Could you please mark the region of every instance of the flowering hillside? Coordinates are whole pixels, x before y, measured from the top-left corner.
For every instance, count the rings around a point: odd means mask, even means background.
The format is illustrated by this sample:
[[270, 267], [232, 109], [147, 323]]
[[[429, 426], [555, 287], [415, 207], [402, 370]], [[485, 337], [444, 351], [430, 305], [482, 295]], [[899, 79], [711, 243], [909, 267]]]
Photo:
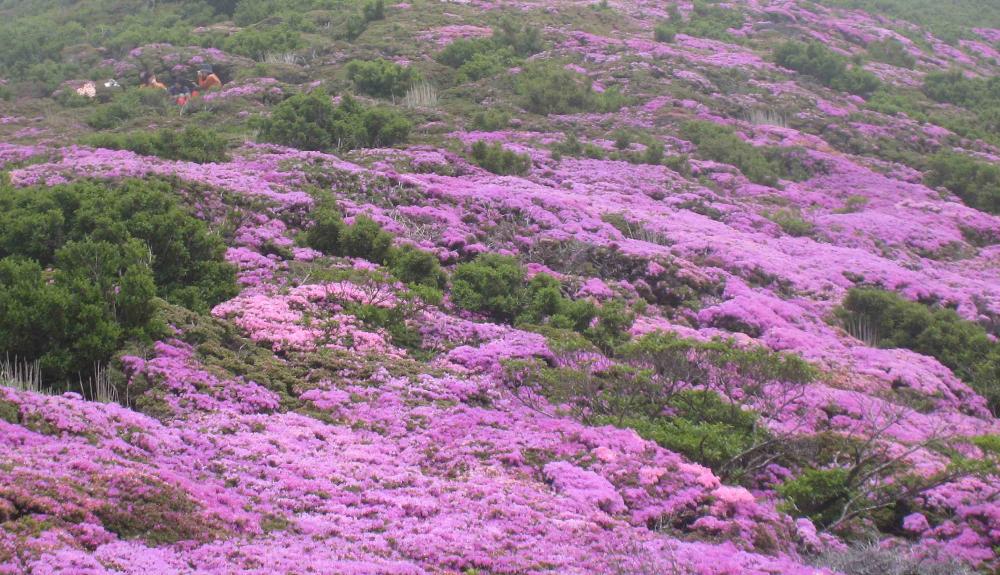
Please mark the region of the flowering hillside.
[[[1000, 12], [962, 0], [949, 12], [916, 0], [577, 1], [87, 0], [70, 6], [54, 1], [0, 3], [7, 46], [0, 48], [0, 534], [0, 574], [579, 574], [648, 575], [996, 573], [1000, 564]], [[221, 77], [222, 88], [182, 92], [181, 80], [203, 71]]]

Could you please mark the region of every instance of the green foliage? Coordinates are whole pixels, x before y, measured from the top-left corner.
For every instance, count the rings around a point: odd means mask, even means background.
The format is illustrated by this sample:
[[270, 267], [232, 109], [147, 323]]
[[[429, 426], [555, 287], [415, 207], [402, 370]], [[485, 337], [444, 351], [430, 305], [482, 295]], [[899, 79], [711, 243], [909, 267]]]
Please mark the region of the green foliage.
[[433, 253], [423, 251], [410, 245], [404, 245], [403, 247], [391, 251], [388, 256], [389, 266], [394, 276], [403, 282], [412, 286], [419, 285], [436, 288], [442, 287], [446, 281], [438, 259]]
[[96, 134], [86, 139], [85, 143], [90, 146], [120, 150], [130, 150], [142, 155], [158, 156], [165, 159], [190, 161], [201, 163], [227, 161], [227, 142], [215, 132], [198, 126], [189, 126], [179, 133], [171, 129], [164, 129], [154, 132], [132, 132], [121, 134]]
[[775, 392], [774, 383], [797, 386], [810, 382], [817, 376], [817, 370], [797, 356], [772, 352], [763, 348], [741, 349], [732, 341], [701, 342], [665, 333], [654, 333], [616, 347], [617, 364], [596, 371], [565, 368], [527, 368], [513, 366], [515, 379], [545, 395], [554, 404], [571, 405], [585, 421], [633, 428], [642, 436], [710, 467], [726, 481], [751, 482], [754, 471], [765, 467], [775, 460], [772, 438], [756, 412], [745, 409], [741, 402]]
[[396, 278], [412, 287], [419, 286], [437, 289], [444, 284], [445, 277], [436, 256], [407, 244], [398, 249], [392, 246], [393, 236], [382, 229], [378, 223], [364, 215], [357, 216], [350, 227], [345, 224], [335, 206], [328, 203], [322, 203], [312, 213], [312, 223], [305, 236], [307, 245], [326, 254], [357, 257], [388, 266]]
[[778, 488], [779, 495], [785, 499], [788, 505], [787, 511], [795, 515], [808, 517], [819, 526], [828, 526], [838, 519], [841, 510], [853, 494], [849, 484], [848, 470], [838, 468], [831, 469], [805, 469], [796, 478], [788, 480]]
[[903, 68], [912, 69], [916, 66], [916, 58], [909, 52], [904, 44], [895, 38], [888, 38], [870, 43], [867, 47], [868, 54], [871, 59], [880, 62]]
[[539, 114], [568, 114], [588, 111], [596, 109], [598, 100], [597, 95], [593, 92], [591, 80], [583, 75], [569, 70], [552, 61], [544, 61], [527, 64], [516, 78], [515, 88], [517, 93], [523, 97], [524, 105], [529, 111]]
[[925, 176], [925, 183], [932, 187], [944, 187], [957, 195], [969, 206], [989, 213], [1000, 214], [1000, 166], [973, 158], [969, 156], [948, 151], [942, 151], [931, 157], [928, 163], [928, 170]]
[[325, 150], [388, 146], [405, 141], [412, 126], [400, 113], [386, 109], [365, 107], [348, 96], [343, 96], [339, 105], [335, 106], [325, 91], [317, 90], [306, 94], [298, 94], [287, 99], [276, 107], [270, 117], [262, 119], [259, 123], [261, 140], [306, 150]]
[[669, 402], [671, 416], [655, 418], [642, 417], [624, 418], [621, 426], [633, 428], [641, 436], [713, 469], [721, 468], [767, 436], [766, 432], [757, 423], [758, 417], [754, 412], [742, 409], [740, 405], [726, 400], [716, 392], [705, 390], [683, 390], [673, 396]]
[[384, 231], [379, 224], [366, 215], [357, 215], [350, 227], [344, 231], [342, 239], [342, 249], [345, 256], [365, 259], [372, 262], [381, 263], [385, 261], [392, 246], [393, 236]]
[[1000, 345], [991, 340], [985, 330], [975, 323], [961, 319], [955, 311], [941, 307], [933, 307], [907, 300], [892, 292], [870, 288], [855, 288], [850, 291], [838, 315], [845, 319], [862, 317], [872, 325], [876, 333], [878, 346], [885, 348], [904, 348], [936, 358], [987, 400], [989, 407], [996, 414], [1000, 411]]
[[99, 130], [109, 129], [117, 127], [132, 119], [145, 114], [156, 113], [163, 113], [169, 104], [167, 94], [161, 90], [145, 88], [138, 89], [130, 90], [117, 94], [112, 101], [97, 108], [87, 120], [88, 125]]
[[471, 150], [471, 160], [477, 165], [495, 174], [502, 175], [524, 175], [529, 172], [532, 164], [530, 155], [517, 153], [506, 149], [498, 142], [487, 144], [481, 140], [474, 143]]
[[329, 254], [336, 254], [341, 252], [343, 239], [346, 229], [339, 210], [332, 206], [320, 206], [312, 212], [313, 223], [306, 233], [306, 242], [308, 246], [321, 252]]
[[848, 66], [846, 58], [834, 52], [822, 44], [814, 41], [807, 43], [789, 41], [775, 48], [774, 56], [778, 65], [813, 77], [826, 86], [853, 94], [868, 97], [878, 89], [880, 85], [878, 78], [858, 66]]
[[75, 374], [92, 372], [95, 363], [106, 363], [128, 337], [151, 338], [161, 333], [153, 321], [155, 288], [144, 246], [135, 239], [121, 245], [86, 240], [68, 243], [56, 252], [57, 267], [55, 272], [44, 272], [37, 262], [17, 257], [0, 258], [0, 348], [10, 356], [29, 361], [39, 360], [45, 380], [58, 390], [66, 389]]
[[953, 43], [960, 38], [977, 38], [971, 29], [986, 27], [1000, 28], [1000, 6], [992, 3], [985, 3], [978, 0], [955, 0], [944, 3], [933, 0], [824, 0], [825, 4], [861, 9], [877, 14], [884, 14], [909, 21], [927, 27], [938, 37]]
[[270, 53], [282, 53], [296, 50], [304, 46], [300, 33], [283, 24], [278, 26], [262, 29], [254, 28], [244, 29], [226, 38], [223, 46], [226, 51], [258, 60], [262, 60]]
[[628, 332], [635, 320], [635, 314], [622, 300], [616, 299], [605, 303], [597, 312], [597, 322], [595, 326], [589, 327], [583, 332], [586, 337], [606, 354], [612, 353], [620, 346], [628, 341], [630, 337]]
[[749, 179], [755, 183], [772, 186], [777, 185], [779, 178], [798, 180], [807, 179], [811, 174], [811, 169], [798, 160], [796, 150], [776, 147], [757, 147], [739, 137], [732, 128], [709, 121], [691, 121], [681, 125], [681, 136], [697, 145], [699, 155], [708, 159], [736, 166]]
[[366, 22], [371, 22], [385, 19], [385, 13], [384, 0], [369, 0], [365, 2], [362, 11], [362, 16]]
[[961, 134], [973, 136], [983, 131], [995, 140], [1000, 134], [1000, 78], [995, 77], [985, 78], [968, 78], [960, 69], [943, 72], [930, 72], [924, 78], [923, 92], [934, 101], [952, 104], [962, 107], [969, 111], [975, 119], [971, 127], [943, 125]]
[[809, 221], [803, 218], [800, 211], [792, 209], [782, 208], [766, 214], [768, 218], [774, 222], [787, 234], [798, 237], [809, 236], [814, 232], [814, 225]]
[[675, 35], [681, 33], [691, 36], [724, 40], [733, 40], [729, 30], [741, 28], [744, 21], [743, 16], [739, 11], [729, 7], [716, 6], [700, 0], [696, 0], [693, 4], [693, 9], [688, 19], [684, 20], [677, 11], [673, 10], [668, 21], [659, 23], [654, 30], [654, 38], [660, 42], [673, 42]]
[[473, 117], [473, 127], [478, 130], [487, 131], [497, 131], [506, 128], [510, 121], [510, 115], [501, 110], [495, 109], [488, 109], [476, 113]]
[[513, 257], [488, 253], [479, 255], [473, 262], [464, 263], [457, 266], [452, 276], [452, 299], [459, 308], [486, 314], [499, 321], [511, 323], [519, 313], [523, 305], [522, 294], [525, 275], [525, 271], [517, 259]]
[[372, 61], [352, 60], [347, 66], [348, 77], [360, 92], [378, 97], [389, 98], [403, 95], [415, 83], [420, 80], [420, 76], [414, 69], [383, 59], [378, 59]]
[[498, 26], [494, 28], [492, 36], [488, 38], [460, 39], [453, 41], [436, 56], [438, 62], [458, 70], [457, 79], [460, 83], [473, 81], [494, 76], [522, 62], [523, 58], [541, 51], [543, 47], [540, 31], [509, 16], [503, 19]]

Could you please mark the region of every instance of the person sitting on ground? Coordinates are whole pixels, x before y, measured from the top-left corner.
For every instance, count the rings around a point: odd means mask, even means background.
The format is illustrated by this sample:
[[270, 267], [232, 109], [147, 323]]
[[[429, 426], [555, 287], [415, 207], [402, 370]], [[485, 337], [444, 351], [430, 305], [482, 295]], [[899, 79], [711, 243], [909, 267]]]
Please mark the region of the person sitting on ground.
[[191, 94], [191, 90], [181, 79], [176, 79], [172, 84], [168, 91], [171, 97], [175, 98], [176, 103], [181, 106], [185, 105], [189, 99]]
[[166, 90], [167, 86], [161, 82], [158, 81], [156, 75], [144, 71], [140, 73], [140, 85], [143, 87], [153, 88]]
[[198, 85], [202, 91], [207, 91], [213, 89], [221, 89], [222, 83], [216, 74], [215, 75], [210, 67], [202, 68], [198, 73]]

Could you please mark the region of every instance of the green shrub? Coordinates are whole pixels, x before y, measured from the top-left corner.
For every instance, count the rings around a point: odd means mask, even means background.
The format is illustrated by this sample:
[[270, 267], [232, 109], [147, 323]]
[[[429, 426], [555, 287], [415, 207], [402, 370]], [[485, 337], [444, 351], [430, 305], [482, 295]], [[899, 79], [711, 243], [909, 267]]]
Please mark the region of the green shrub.
[[517, 153], [506, 149], [498, 142], [487, 144], [481, 140], [474, 143], [471, 150], [471, 160], [477, 165], [495, 174], [502, 175], [524, 175], [528, 173], [532, 164], [530, 155]]
[[654, 28], [654, 37], [657, 42], [673, 42], [676, 34], [681, 33], [691, 36], [724, 40], [734, 40], [728, 30], [742, 27], [744, 20], [742, 13], [730, 7], [721, 7], [699, 0], [695, 0], [689, 16], [686, 21], [674, 5], [669, 10], [669, 20], [661, 22]]
[[546, 274], [537, 274], [528, 283], [523, 297], [524, 305], [517, 317], [515, 323], [541, 325], [547, 321], [552, 327], [585, 333], [597, 313], [597, 307], [587, 300], [571, 300], [563, 295], [561, 283], [556, 279]]
[[123, 134], [96, 134], [86, 139], [85, 143], [92, 146], [120, 150], [127, 149], [142, 155], [150, 155], [172, 160], [182, 160], [202, 163], [227, 161], [226, 149], [227, 145], [225, 140], [213, 131], [197, 126], [189, 126], [179, 133], [170, 129], [164, 129], [154, 132], [131, 132]]
[[166, 111], [169, 102], [166, 94], [160, 90], [141, 88], [123, 92], [119, 94], [110, 102], [100, 106], [88, 117], [87, 122], [91, 127], [101, 130], [115, 128], [134, 118], [149, 113]]
[[411, 125], [402, 115], [392, 110], [366, 107], [345, 95], [336, 107], [324, 90], [317, 90], [307, 94], [298, 94], [287, 99], [276, 107], [270, 117], [264, 119], [259, 122], [261, 140], [307, 150], [325, 150], [388, 146], [404, 141], [408, 137]]
[[497, 45], [511, 48], [515, 54], [521, 57], [527, 57], [541, 52], [544, 47], [539, 29], [512, 16], [507, 14], [493, 30], [492, 40]]
[[405, 67], [393, 62], [381, 59], [370, 61], [352, 60], [347, 66], [348, 77], [360, 92], [379, 97], [388, 98], [404, 95], [409, 88], [420, 79], [419, 73], [409, 67]]
[[205, 223], [188, 213], [177, 200], [169, 184], [152, 181], [127, 181], [116, 185], [87, 182], [44, 188], [2, 189], [0, 195], [0, 257], [29, 257], [44, 266], [56, 265], [58, 251], [68, 242], [98, 241], [120, 246], [134, 239], [148, 245], [158, 296], [198, 311], [204, 311], [237, 293], [234, 268], [224, 260], [225, 246], [220, 238], [210, 233]]
[[262, 61], [270, 53], [280, 53], [293, 51], [303, 47], [303, 42], [299, 33], [285, 25], [281, 25], [270, 28], [262, 29], [253, 28], [241, 30], [227, 38], [223, 44], [225, 51]]
[[500, 47], [486, 52], [478, 52], [460, 66], [457, 71], [457, 82], [462, 83], [493, 77], [502, 73], [521, 61], [510, 47]]
[[326, 254], [339, 254], [342, 249], [342, 243], [346, 230], [346, 226], [343, 221], [340, 212], [335, 207], [323, 206], [312, 211], [312, 226], [306, 231], [306, 243], [310, 247]]
[[473, 117], [473, 127], [478, 130], [487, 131], [496, 131], [504, 129], [508, 126], [510, 119], [510, 115], [501, 110], [493, 109], [488, 109], [476, 113]]
[[767, 214], [767, 217], [779, 226], [783, 232], [796, 237], [810, 236], [814, 231], [814, 225], [802, 217], [801, 211], [790, 209], [779, 209]]
[[[720, 469], [735, 458], [766, 438], [767, 434], [757, 423], [758, 416], [754, 412], [742, 409], [740, 405], [726, 400], [716, 392], [707, 390], [684, 390], [671, 397], [668, 408], [673, 415], [659, 418], [637, 417], [627, 418], [622, 421], [622, 427], [632, 427], [642, 437], [714, 469]], [[742, 477], [730, 477], [728, 479], [742, 479]]]
[[523, 287], [525, 276], [525, 270], [516, 258], [497, 254], [482, 254], [472, 262], [461, 264], [457, 266], [452, 276], [452, 299], [459, 308], [486, 314], [499, 321], [510, 323], [517, 317], [523, 307]]
[[384, 262], [392, 246], [393, 239], [392, 235], [384, 231], [379, 224], [366, 215], [357, 215], [350, 227], [345, 230], [342, 240], [343, 252], [347, 256], [365, 259], [372, 262], [379, 263]]
[[929, 306], [907, 300], [892, 292], [871, 288], [855, 288], [849, 292], [839, 313], [842, 319], [863, 318], [873, 328], [877, 346], [885, 348], [904, 348], [936, 358], [987, 400], [989, 407], [995, 414], [1000, 412], [1000, 345], [991, 340], [985, 330], [975, 323], [961, 319], [955, 311], [946, 308]]
[[546, 61], [526, 65], [516, 78], [515, 91], [523, 97], [524, 105], [529, 111], [539, 114], [568, 114], [587, 111], [595, 108], [596, 96], [592, 88], [592, 82], [585, 76], [569, 70], [555, 63]]
[[1000, 214], [1000, 167], [992, 163], [978, 160], [966, 155], [943, 150], [930, 158], [924, 182], [931, 187], [944, 187], [958, 196], [970, 207], [995, 214]]
[[662, 142], [656, 141], [652, 141], [647, 144], [642, 159], [643, 163], [653, 165], [658, 165], [662, 163], [664, 158], [664, 146]]
[[671, 22], [661, 22], [656, 25], [654, 29], [654, 39], [659, 42], [672, 43], [677, 35], [677, 28], [675, 24]]
[[588, 328], [583, 332], [585, 337], [605, 353], [610, 354], [631, 338], [628, 331], [632, 326], [636, 316], [622, 300], [616, 299], [605, 303], [598, 309], [596, 325]]
[[699, 155], [708, 159], [736, 166], [750, 180], [759, 184], [776, 186], [779, 178], [799, 180], [809, 178], [810, 170], [795, 159], [796, 149], [757, 147], [745, 141], [736, 134], [733, 128], [708, 121], [691, 121], [681, 125], [681, 136], [697, 145]]
[[880, 82], [874, 75], [858, 67], [849, 67], [845, 58], [818, 42], [814, 41], [807, 43], [789, 41], [775, 48], [774, 57], [778, 65], [813, 77], [826, 86], [865, 97], [869, 96], [879, 88]]
[[889, 64], [894, 66], [912, 69], [916, 66], [916, 58], [909, 52], [904, 44], [895, 38], [888, 38], [870, 43], [867, 47], [868, 53], [872, 60]]
[[838, 519], [841, 511], [853, 494], [848, 481], [848, 471], [840, 468], [831, 469], [805, 469], [798, 476], [783, 483], [778, 489], [778, 494], [788, 502], [788, 513], [798, 516], [806, 516], [819, 526], [828, 526]]
[[411, 285], [421, 285], [438, 288], [444, 285], [445, 277], [437, 257], [432, 253], [426, 252], [409, 245], [405, 245], [400, 248], [392, 251], [388, 256], [389, 265], [394, 276], [404, 283]]
[[384, 0], [368, 0], [364, 5], [362, 11], [362, 16], [366, 22], [371, 22], [385, 19]]

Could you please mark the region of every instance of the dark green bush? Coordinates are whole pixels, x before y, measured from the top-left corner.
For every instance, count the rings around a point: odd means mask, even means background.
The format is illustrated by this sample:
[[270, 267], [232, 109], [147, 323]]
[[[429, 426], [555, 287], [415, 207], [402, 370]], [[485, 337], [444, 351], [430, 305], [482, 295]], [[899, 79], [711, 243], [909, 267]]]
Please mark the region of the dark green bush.
[[90, 116], [87, 120], [88, 125], [99, 130], [110, 129], [120, 126], [129, 120], [148, 113], [163, 112], [169, 104], [167, 96], [162, 90], [140, 88], [123, 92], [117, 95], [111, 102], [99, 106]]
[[312, 211], [312, 224], [304, 235], [307, 245], [325, 254], [358, 257], [380, 264], [386, 264], [396, 278], [412, 287], [423, 286], [436, 289], [443, 285], [445, 278], [437, 258], [434, 254], [420, 250], [410, 245], [397, 248], [392, 246], [393, 236], [382, 229], [379, 224], [367, 216], [359, 214], [351, 226], [347, 226], [335, 206], [324, 203]]
[[958, 196], [971, 207], [994, 214], [1000, 214], [1000, 166], [973, 158], [966, 155], [943, 150], [930, 158], [924, 182], [929, 186], [946, 188]]
[[357, 215], [350, 227], [344, 231], [342, 239], [342, 247], [344, 255], [365, 259], [372, 262], [379, 263], [385, 262], [393, 243], [392, 235], [384, 231], [379, 224], [366, 215]]
[[225, 39], [224, 46], [225, 51], [262, 61], [269, 53], [280, 53], [293, 51], [303, 47], [303, 42], [299, 33], [285, 25], [281, 25], [263, 29], [252, 28], [241, 30]]
[[93, 372], [94, 364], [105, 364], [130, 340], [148, 341], [164, 334], [164, 328], [155, 317], [157, 295], [200, 312], [236, 294], [235, 269], [223, 259], [225, 247], [219, 238], [209, 233], [206, 225], [183, 209], [167, 183], [152, 181], [127, 181], [113, 185], [83, 182], [44, 188], [0, 189], [0, 351], [25, 361], [39, 360], [46, 382], [58, 390]]
[[117, 185], [83, 182], [46, 188], [0, 189], [0, 257], [16, 256], [30, 258], [45, 266], [56, 264], [56, 252], [68, 242], [98, 241], [120, 246], [134, 238], [148, 246], [158, 296], [198, 311], [204, 311], [237, 293], [234, 268], [223, 260], [225, 247], [221, 239], [210, 233], [205, 223], [193, 216], [179, 204], [169, 184], [155, 181], [127, 181]]
[[385, 19], [384, 0], [368, 0], [364, 5], [362, 11], [362, 16], [366, 22], [371, 22]]
[[488, 109], [476, 113], [473, 117], [473, 127], [478, 130], [489, 131], [497, 131], [506, 128], [510, 120], [510, 115], [501, 110], [493, 109]]
[[93, 372], [94, 364], [106, 364], [128, 338], [148, 339], [162, 335], [162, 327], [153, 319], [155, 311], [155, 285], [149, 265], [148, 250], [140, 241], [132, 239], [121, 245], [89, 240], [67, 243], [56, 252], [56, 269], [52, 272], [44, 271], [36, 261], [15, 257], [0, 258], [0, 350], [20, 360], [39, 361], [45, 383], [58, 391], [69, 389], [76, 378]]
[[314, 210], [312, 214], [313, 223], [306, 233], [306, 243], [310, 247], [326, 254], [339, 254], [342, 249], [342, 243], [346, 228], [340, 213], [335, 207], [322, 206]]
[[802, 217], [801, 211], [790, 209], [779, 209], [767, 214], [767, 217], [777, 224], [784, 232], [790, 235], [798, 237], [809, 236], [814, 232], [814, 225]]
[[875, 341], [870, 342], [884, 348], [904, 348], [936, 358], [987, 400], [990, 408], [996, 415], [1000, 411], [1000, 345], [991, 340], [985, 330], [977, 324], [963, 319], [951, 309], [909, 301], [892, 292], [871, 288], [855, 288], [850, 291], [839, 314], [845, 320], [861, 318], [871, 326]]
[[179, 133], [170, 129], [164, 129], [154, 132], [131, 132], [123, 134], [96, 134], [86, 139], [85, 143], [91, 146], [119, 150], [130, 150], [139, 154], [156, 156], [172, 160], [182, 160], [202, 163], [227, 161], [226, 151], [227, 142], [213, 131], [197, 126], [189, 126]]
[[553, 62], [545, 61], [526, 65], [516, 79], [516, 92], [523, 97], [524, 105], [529, 111], [539, 114], [568, 114], [593, 110], [596, 106], [597, 97], [592, 88], [592, 81], [584, 75], [569, 70]]
[[270, 117], [264, 119], [259, 122], [261, 140], [307, 150], [325, 150], [388, 146], [405, 141], [412, 125], [400, 114], [388, 109], [366, 107], [345, 95], [336, 107], [324, 90], [317, 90], [307, 94], [298, 94], [289, 98], [276, 107]]
[[437, 288], [443, 286], [445, 279], [444, 273], [441, 269], [438, 258], [430, 252], [426, 252], [409, 245], [404, 245], [403, 247], [391, 251], [388, 256], [389, 266], [394, 276], [404, 283], [411, 285], [422, 285]]
[[789, 514], [808, 517], [819, 526], [828, 526], [838, 519], [841, 511], [853, 494], [848, 482], [848, 471], [840, 468], [831, 469], [805, 469], [798, 476], [783, 483], [778, 489], [778, 494], [787, 501]]
[[726, 40], [733, 39], [728, 29], [736, 29], [742, 27], [744, 19], [742, 14], [737, 10], [731, 7], [716, 6], [700, 0], [696, 0], [693, 4], [693, 9], [686, 21], [676, 9], [671, 10], [669, 20], [658, 24], [654, 29], [654, 38], [660, 42], [673, 42], [674, 38], [679, 32], [690, 36]]
[[523, 287], [525, 276], [525, 270], [516, 258], [497, 254], [482, 254], [472, 262], [461, 264], [457, 266], [452, 276], [452, 299], [459, 308], [486, 314], [499, 321], [510, 323], [517, 317], [523, 306]]
[[474, 143], [471, 150], [471, 160], [477, 165], [495, 174], [502, 175], [524, 175], [529, 172], [532, 164], [530, 155], [517, 153], [506, 149], [498, 142], [487, 144], [481, 140]]
[[393, 62], [381, 59], [370, 61], [352, 60], [347, 66], [348, 77], [360, 92], [378, 97], [389, 98], [404, 95], [409, 88], [420, 79], [419, 73], [409, 67], [405, 67]]
[[889, 64], [894, 66], [912, 69], [916, 66], [916, 58], [909, 52], [904, 44], [895, 38], [888, 38], [870, 43], [867, 47], [868, 53], [872, 60]]
[[806, 179], [811, 176], [811, 170], [796, 159], [797, 150], [786, 148], [757, 147], [745, 141], [736, 134], [733, 128], [708, 121], [691, 121], [681, 125], [681, 136], [697, 145], [699, 155], [708, 159], [736, 166], [747, 178], [756, 183], [773, 186], [777, 185], [779, 178], [798, 180]]
[[823, 85], [865, 97], [869, 96], [879, 88], [880, 83], [877, 77], [857, 66], [848, 66], [847, 59], [818, 42], [814, 41], [807, 43], [788, 41], [776, 48], [774, 53], [775, 61], [781, 66], [814, 77]]

